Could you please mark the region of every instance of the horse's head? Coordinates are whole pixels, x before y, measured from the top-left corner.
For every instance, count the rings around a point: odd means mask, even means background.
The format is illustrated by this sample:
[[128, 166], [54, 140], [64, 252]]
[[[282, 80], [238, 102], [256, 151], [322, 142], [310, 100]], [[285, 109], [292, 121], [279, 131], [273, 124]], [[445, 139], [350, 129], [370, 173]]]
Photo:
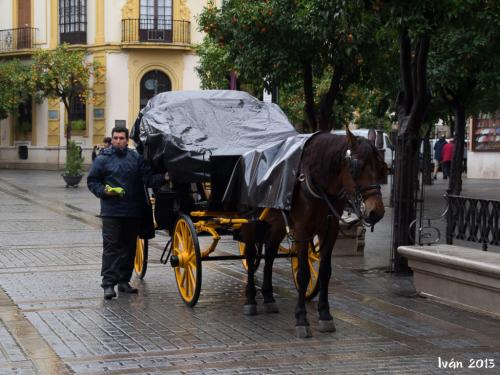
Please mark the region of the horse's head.
[[343, 178], [344, 186], [351, 196], [359, 197], [363, 203], [361, 213], [365, 221], [370, 224], [374, 224], [381, 220], [385, 212], [379, 182], [387, 174], [387, 166], [373, 143], [365, 138], [355, 136], [346, 128], [347, 149], [345, 155], [345, 168], [343, 168]]

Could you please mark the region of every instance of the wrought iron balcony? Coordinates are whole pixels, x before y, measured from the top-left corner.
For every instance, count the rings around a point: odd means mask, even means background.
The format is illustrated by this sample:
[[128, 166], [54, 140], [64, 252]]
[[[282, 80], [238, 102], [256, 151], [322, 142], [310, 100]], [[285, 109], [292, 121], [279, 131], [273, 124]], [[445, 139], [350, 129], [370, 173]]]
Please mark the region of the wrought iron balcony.
[[28, 49], [32, 49], [36, 47], [36, 37], [37, 29], [32, 27], [23, 27], [19, 28], [0, 30], [0, 52], [7, 52]]
[[191, 40], [190, 29], [191, 26], [189, 21], [177, 20], [173, 20], [166, 18], [142, 18], [138, 19], [122, 19], [122, 43], [131, 43], [148, 42], [172, 44], [189, 44]]

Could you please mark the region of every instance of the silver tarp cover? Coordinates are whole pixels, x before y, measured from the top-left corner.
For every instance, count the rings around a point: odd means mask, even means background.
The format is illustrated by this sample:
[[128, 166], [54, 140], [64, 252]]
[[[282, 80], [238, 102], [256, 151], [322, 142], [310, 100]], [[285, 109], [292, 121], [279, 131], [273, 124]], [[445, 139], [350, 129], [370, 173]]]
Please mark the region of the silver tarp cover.
[[[132, 137], [144, 151], [144, 156], [157, 170], [168, 171], [174, 181], [181, 182], [197, 182], [209, 180], [210, 172], [209, 160], [211, 156], [243, 156], [233, 174], [225, 198], [227, 202], [231, 201], [239, 206], [288, 208], [290, 204], [295, 174], [306, 137], [300, 136], [277, 105], [260, 101], [245, 92], [222, 90], [207, 90], [205, 91], [177, 91], [162, 93], [151, 99], [145, 108], [141, 111], [140, 122], [134, 126]], [[228, 176], [233, 171], [227, 171]]]

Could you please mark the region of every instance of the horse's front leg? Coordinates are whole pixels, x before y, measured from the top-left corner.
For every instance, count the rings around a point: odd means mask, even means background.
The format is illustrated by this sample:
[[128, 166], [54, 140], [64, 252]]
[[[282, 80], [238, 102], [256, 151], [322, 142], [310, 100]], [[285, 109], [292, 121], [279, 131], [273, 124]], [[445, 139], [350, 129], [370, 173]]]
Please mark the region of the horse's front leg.
[[244, 307], [244, 315], [257, 315], [256, 289], [255, 284], [254, 276], [255, 272], [255, 267], [256, 251], [255, 242], [251, 241], [245, 243], [245, 249], [247, 265], [247, 282], [245, 294], [246, 294], [246, 299]]
[[298, 257], [298, 272], [297, 276], [298, 288], [298, 301], [295, 309], [296, 327], [296, 335], [300, 338], [307, 338], [312, 336], [307, 317], [307, 313], [305, 304], [307, 287], [310, 280], [310, 271], [308, 261], [308, 243], [304, 240], [299, 242], [295, 242], [294, 246]]
[[332, 274], [331, 259], [333, 249], [337, 236], [339, 227], [338, 223], [333, 223], [329, 233], [325, 233], [320, 237], [321, 251], [320, 257], [319, 276], [320, 289], [318, 302], [319, 324], [319, 328], [320, 332], [334, 332], [336, 329], [333, 318], [330, 312], [330, 308], [328, 298], [328, 292], [329, 282]]
[[266, 245], [265, 252], [265, 263], [264, 268], [262, 290], [262, 294], [264, 298], [264, 309], [266, 313], [278, 313], [279, 310], [275, 301], [273, 290], [272, 281], [272, 274], [274, 261], [278, 252], [279, 247], [284, 234], [282, 235], [279, 233], [273, 233], [268, 241]]

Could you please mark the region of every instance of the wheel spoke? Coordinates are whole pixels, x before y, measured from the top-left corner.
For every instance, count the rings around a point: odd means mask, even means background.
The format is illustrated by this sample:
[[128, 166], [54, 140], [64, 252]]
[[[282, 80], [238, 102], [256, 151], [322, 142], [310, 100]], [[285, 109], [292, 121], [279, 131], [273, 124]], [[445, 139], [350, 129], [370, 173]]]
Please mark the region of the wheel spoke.
[[186, 277], [186, 273], [185, 270], [183, 270], [179, 268], [179, 273], [181, 274], [181, 278], [179, 282], [179, 285], [182, 287], [184, 287]]
[[311, 252], [310, 251], [309, 257], [310, 261], [313, 261], [318, 262], [320, 260], [320, 256], [319, 253]]
[[188, 272], [188, 276], [190, 279], [191, 284], [193, 287], [193, 295], [194, 293], [194, 289], [196, 284], [195, 277], [193, 273], [193, 270], [190, 266], [188, 269], [189, 274]]
[[311, 278], [311, 280], [314, 275], [315, 280], [318, 276], [318, 273], [314, 267], [312, 263], [313, 262], [309, 262], [309, 263]]
[[191, 281], [189, 273], [189, 268], [186, 268], [184, 271], [186, 283], [185, 281], [185, 287], [186, 297], [190, 296], [192, 294], [191, 291]]

